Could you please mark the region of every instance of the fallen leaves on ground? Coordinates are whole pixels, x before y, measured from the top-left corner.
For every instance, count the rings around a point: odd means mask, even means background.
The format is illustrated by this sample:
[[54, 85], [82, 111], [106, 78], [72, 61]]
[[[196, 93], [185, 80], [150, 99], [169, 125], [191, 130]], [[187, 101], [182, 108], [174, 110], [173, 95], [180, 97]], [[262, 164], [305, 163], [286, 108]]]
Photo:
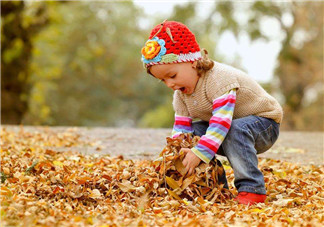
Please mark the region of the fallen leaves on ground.
[[[179, 178], [160, 171], [161, 163], [146, 160], [142, 161], [124, 160], [122, 156], [116, 157], [93, 155], [85, 155], [72, 151], [71, 147], [88, 146], [92, 143], [83, 140], [75, 131], [55, 132], [49, 129], [39, 132], [27, 132], [22, 129], [16, 132], [2, 127], [1, 134], [1, 217], [3, 226], [147, 226], [216, 226], [221, 225], [234, 226], [319, 226], [323, 224], [323, 208], [324, 204], [323, 179], [324, 166], [303, 166], [281, 161], [265, 159], [259, 159], [259, 166], [264, 173], [268, 196], [266, 203], [250, 206], [238, 204], [231, 199], [221, 199], [213, 201], [203, 195], [188, 197], [176, 190], [186, 184], [190, 188], [194, 182], [184, 182], [187, 178], [179, 185]], [[233, 170], [224, 162], [231, 193], [236, 194], [233, 184]]]

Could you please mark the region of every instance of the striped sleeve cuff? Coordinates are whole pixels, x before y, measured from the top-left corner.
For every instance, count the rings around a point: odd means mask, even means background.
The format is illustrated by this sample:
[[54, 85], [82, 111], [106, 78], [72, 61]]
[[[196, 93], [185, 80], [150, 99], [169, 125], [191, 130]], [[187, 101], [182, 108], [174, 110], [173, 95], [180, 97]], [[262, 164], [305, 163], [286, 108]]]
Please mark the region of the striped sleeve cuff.
[[187, 117], [183, 116], [175, 115], [175, 120], [172, 132], [172, 137], [175, 138], [181, 134], [184, 133], [188, 133], [192, 134], [193, 133], [192, 124], [192, 119], [191, 117]]
[[191, 151], [203, 161], [208, 164], [212, 159], [214, 156], [206, 154], [205, 153], [200, 151], [195, 147], [190, 149], [192, 150]]

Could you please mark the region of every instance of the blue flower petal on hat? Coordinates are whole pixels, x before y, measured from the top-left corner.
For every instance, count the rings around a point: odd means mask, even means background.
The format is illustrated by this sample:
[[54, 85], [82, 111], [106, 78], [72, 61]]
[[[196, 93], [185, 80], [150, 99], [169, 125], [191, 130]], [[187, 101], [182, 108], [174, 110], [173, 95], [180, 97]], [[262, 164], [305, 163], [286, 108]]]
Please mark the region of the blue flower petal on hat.
[[146, 64], [148, 64], [152, 62], [156, 62], [156, 63], [161, 61], [161, 57], [166, 54], [165, 41], [162, 39], [157, 38], [159, 37], [155, 37], [152, 39], [150, 39], [146, 42], [151, 41], [157, 41], [161, 47], [160, 51], [157, 56], [152, 59], [146, 59], [143, 54], [141, 60]]

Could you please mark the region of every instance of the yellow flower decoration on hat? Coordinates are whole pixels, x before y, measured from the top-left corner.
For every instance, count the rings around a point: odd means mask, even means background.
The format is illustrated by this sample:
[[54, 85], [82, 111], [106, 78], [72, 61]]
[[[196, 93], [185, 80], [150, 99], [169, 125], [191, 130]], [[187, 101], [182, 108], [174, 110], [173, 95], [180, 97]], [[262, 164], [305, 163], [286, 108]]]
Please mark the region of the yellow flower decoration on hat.
[[161, 47], [158, 43], [157, 41], [148, 41], [146, 44], [146, 46], [142, 48], [142, 53], [146, 59], [153, 59], [160, 51]]
[[161, 57], [166, 53], [165, 42], [163, 39], [159, 39], [158, 37], [154, 37], [154, 38], [147, 41], [145, 45], [142, 49], [141, 51], [142, 55], [142, 61], [147, 64], [148, 63], [153, 62], [157, 62], [161, 61]]

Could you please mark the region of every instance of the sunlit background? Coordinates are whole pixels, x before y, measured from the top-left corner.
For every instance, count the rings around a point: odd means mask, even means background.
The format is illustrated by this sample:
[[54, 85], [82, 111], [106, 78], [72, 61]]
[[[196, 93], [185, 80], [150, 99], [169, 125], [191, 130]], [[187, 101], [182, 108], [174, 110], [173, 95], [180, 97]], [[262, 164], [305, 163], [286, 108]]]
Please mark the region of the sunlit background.
[[1, 1], [1, 124], [43, 125], [131, 127], [173, 127], [172, 91], [146, 73], [140, 60], [140, 51], [153, 27], [165, 19], [179, 21], [185, 24], [195, 33], [200, 46], [207, 49], [211, 58], [238, 68], [246, 72], [257, 81], [283, 105], [285, 115], [281, 129], [315, 131], [324, 130], [323, 111], [323, 3], [252, 1], [239, 3], [227, 1], [215, 2], [137, 1], [132, 2], [84, 1]]

